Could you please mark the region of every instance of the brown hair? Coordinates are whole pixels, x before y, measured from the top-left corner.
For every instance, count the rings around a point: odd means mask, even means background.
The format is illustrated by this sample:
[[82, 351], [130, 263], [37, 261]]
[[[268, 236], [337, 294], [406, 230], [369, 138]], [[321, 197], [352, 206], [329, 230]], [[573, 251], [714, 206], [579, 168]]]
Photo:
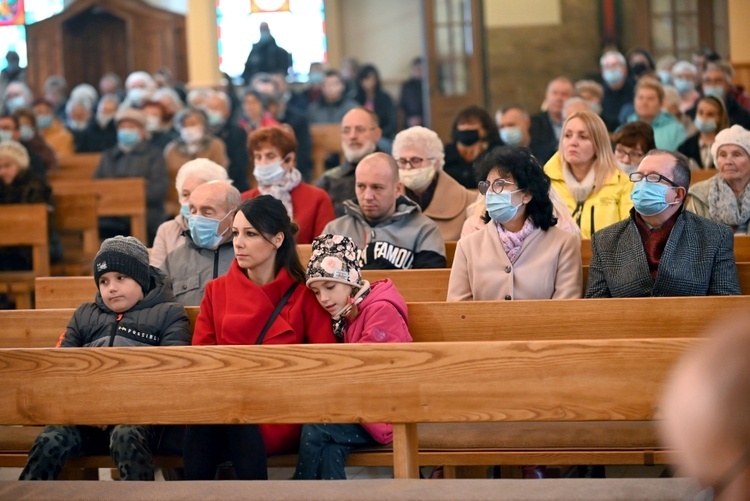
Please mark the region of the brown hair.
[[629, 147], [639, 147], [644, 154], [656, 148], [653, 129], [651, 125], [647, 123], [639, 121], [635, 121], [623, 125], [616, 130], [612, 140], [615, 145], [620, 144]]
[[263, 146], [267, 145], [277, 149], [282, 158], [292, 152], [296, 153], [298, 145], [297, 141], [291, 133], [279, 127], [261, 127], [250, 134], [248, 141], [248, 147], [251, 152], [261, 148]]
[[664, 99], [664, 89], [662, 85], [655, 79], [651, 77], [640, 78], [636, 85], [635, 90], [636, 95], [640, 89], [643, 88], [654, 90], [657, 94], [659, 101], [659, 103], [663, 103]]

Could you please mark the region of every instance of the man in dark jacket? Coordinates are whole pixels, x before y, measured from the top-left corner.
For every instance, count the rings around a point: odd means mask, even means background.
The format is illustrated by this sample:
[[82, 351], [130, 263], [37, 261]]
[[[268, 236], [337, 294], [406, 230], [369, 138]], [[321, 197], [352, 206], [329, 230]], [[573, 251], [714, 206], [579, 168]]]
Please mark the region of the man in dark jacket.
[[[147, 227], [149, 238], [149, 243], [153, 242], [158, 226], [165, 220], [164, 201], [166, 195], [169, 179], [162, 151], [147, 141], [145, 127], [146, 118], [142, 111], [128, 108], [118, 112], [115, 119], [117, 128], [118, 140], [117, 146], [105, 151], [94, 174], [93, 178], [111, 178], [140, 177], [146, 179]], [[102, 238], [130, 233], [129, 223], [126, 218], [110, 218], [100, 218], [99, 229]]]
[[690, 171], [687, 158], [679, 153], [653, 149], [641, 162], [637, 171], [630, 175], [635, 185], [631, 195], [634, 207], [629, 218], [597, 232], [592, 237], [593, 250], [585, 298], [611, 297], [737, 295], [741, 293], [733, 250], [733, 233], [730, 227], [701, 217], [683, 209], [690, 181]]
[[231, 108], [229, 98], [224, 92], [215, 91], [209, 95], [205, 104], [205, 109], [208, 119], [208, 124], [211, 132], [225, 143], [227, 156], [229, 160], [228, 173], [235, 186], [241, 192], [246, 191], [250, 188], [248, 179], [249, 157], [247, 142], [247, 134], [244, 129], [231, 120]]
[[260, 38], [258, 42], [254, 44], [245, 64], [245, 68], [241, 78], [249, 85], [251, 79], [255, 74], [260, 72], [271, 73], [281, 72], [285, 74], [288, 72], [288, 68], [292, 65], [292, 59], [290, 53], [278, 46], [274, 38], [271, 34], [268, 24], [264, 22], [260, 24]]
[[604, 90], [601, 116], [610, 132], [614, 131], [620, 124], [620, 113], [623, 106], [632, 104], [635, 93], [635, 81], [628, 73], [628, 67], [624, 55], [616, 51], [608, 51], [600, 59], [600, 66]]
[[546, 110], [532, 116], [530, 129], [531, 143], [529, 147], [532, 151], [536, 151], [548, 148], [550, 144], [558, 144], [563, 124], [562, 112], [565, 101], [574, 95], [574, 88], [572, 83], [567, 77], [557, 77], [549, 82], [547, 86], [544, 101]]

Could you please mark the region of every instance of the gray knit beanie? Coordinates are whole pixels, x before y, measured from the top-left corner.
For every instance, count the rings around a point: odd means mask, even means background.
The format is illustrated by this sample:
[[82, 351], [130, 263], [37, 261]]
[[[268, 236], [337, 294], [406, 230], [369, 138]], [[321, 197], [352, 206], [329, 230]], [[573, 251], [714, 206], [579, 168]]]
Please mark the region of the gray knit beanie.
[[135, 237], [116, 236], [105, 240], [95, 258], [94, 267], [94, 276], [97, 286], [100, 278], [104, 273], [115, 271], [128, 276], [136, 281], [141, 287], [145, 295], [150, 290], [149, 262], [149, 254], [145, 246]]

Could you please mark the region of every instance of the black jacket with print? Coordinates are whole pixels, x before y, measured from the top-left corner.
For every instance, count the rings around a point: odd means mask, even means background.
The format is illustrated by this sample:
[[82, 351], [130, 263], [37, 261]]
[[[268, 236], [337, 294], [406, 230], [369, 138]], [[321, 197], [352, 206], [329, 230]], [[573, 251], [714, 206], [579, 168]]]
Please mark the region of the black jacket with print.
[[57, 346], [64, 347], [156, 346], [191, 345], [191, 329], [189, 319], [183, 306], [176, 302], [170, 285], [166, 282], [166, 278], [157, 268], [150, 267], [151, 287], [145, 297], [129, 310], [119, 314], [111, 310], [105, 305], [98, 291], [94, 302], [85, 303], [78, 307]]

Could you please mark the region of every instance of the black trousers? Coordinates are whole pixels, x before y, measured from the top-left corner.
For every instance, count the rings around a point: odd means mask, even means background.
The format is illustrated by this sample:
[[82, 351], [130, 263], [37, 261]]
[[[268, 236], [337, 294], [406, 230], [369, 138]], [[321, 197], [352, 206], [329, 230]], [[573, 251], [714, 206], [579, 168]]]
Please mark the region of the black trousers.
[[217, 466], [227, 461], [232, 461], [238, 480], [264, 480], [268, 479], [265, 447], [258, 425], [200, 425], [198, 426], [188, 426], [185, 435], [184, 456], [185, 480], [213, 480], [216, 475]]

